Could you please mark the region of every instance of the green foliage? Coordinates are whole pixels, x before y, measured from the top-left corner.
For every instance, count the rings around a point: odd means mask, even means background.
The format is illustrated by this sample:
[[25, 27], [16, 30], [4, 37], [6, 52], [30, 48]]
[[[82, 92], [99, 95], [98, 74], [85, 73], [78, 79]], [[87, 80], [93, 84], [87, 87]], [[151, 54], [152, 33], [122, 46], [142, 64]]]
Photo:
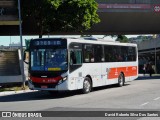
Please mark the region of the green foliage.
[[[53, 8], [54, 9], [56, 9], [58, 5], [58, 3], [54, 4], [53, 3], [51, 0], [50, 1], [48, 0], [32, 0], [28, 1], [24, 1], [22, 5], [23, 5], [22, 8], [22, 17], [24, 21], [24, 19], [28, 19], [32, 20], [31, 22], [38, 28], [40, 37], [42, 37], [42, 36], [44, 33], [48, 33], [50, 29], [50, 28], [49, 24], [51, 19], [54, 14]], [[47, 12], [50, 11], [52, 12]]]
[[49, 2], [55, 10], [56, 9], [61, 5], [63, 0], [48, 0], [48, 4]]
[[91, 26], [101, 21], [100, 20], [99, 17], [97, 13], [98, 5], [95, 1], [96, 0], [31, 0], [30, 2], [29, 0], [29, 5], [25, 5], [22, 7], [22, 11], [23, 19], [30, 19], [34, 20], [32, 21], [36, 26], [39, 30], [39, 34], [41, 38], [42, 36], [42, 35], [47, 33], [61, 31], [66, 32], [68, 31], [79, 32], [83, 33], [82, 32], [91, 28]]
[[124, 42], [122, 43], [127, 43], [129, 39], [124, 35], [118, 35], [117, 39], [115, 40], [117, 41]]
[[98, 6], [95, 0], [66, 0], [59, 6], [58, 11], [59, 19], [62, 19], [59, 22], [59, 23], [62, 27], [61, 26], [61, 30], [66, 31], [71, 30], [69, 31], [84, 32], [82, 31], [86, 30], [90, 29], [92, 25], [97, 23], [101, 21], [100, 20], [97, 13]]

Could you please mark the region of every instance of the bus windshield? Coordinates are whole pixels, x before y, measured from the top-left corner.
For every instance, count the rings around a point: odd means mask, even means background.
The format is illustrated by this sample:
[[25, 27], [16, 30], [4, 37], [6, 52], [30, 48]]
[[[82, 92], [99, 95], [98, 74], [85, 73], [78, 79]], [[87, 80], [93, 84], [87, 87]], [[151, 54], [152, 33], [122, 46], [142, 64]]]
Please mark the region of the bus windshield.
[[67, 49], [34, 49], [32, 50], [31, 51], [31, 70], [34, 71], [58, 71], [67, 70], [68, 65], [67, 62]]

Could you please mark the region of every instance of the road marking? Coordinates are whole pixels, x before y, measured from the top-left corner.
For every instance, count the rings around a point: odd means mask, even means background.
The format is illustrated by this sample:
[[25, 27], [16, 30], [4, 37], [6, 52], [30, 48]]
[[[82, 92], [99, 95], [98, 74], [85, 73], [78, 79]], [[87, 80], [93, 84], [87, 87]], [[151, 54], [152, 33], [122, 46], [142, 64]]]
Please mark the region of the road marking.
[[153, 100], [157, 100], [160, 99], [160, 97], [158, 97]]
[[139, 106], [143, 106], [148, 104], [150, 102], [147, 102], [142, 104]]

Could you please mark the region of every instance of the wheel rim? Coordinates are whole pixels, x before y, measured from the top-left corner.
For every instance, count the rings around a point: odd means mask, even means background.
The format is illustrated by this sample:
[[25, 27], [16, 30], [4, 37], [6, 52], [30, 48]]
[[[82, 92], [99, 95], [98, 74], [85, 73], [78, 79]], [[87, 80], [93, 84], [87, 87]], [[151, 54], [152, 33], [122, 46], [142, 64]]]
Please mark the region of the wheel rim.
[[91, 87], [90, 83], [87, 79], [84, 83], [84, 88], [86, 92], [89, 92], [90, 91], [90, 87]]

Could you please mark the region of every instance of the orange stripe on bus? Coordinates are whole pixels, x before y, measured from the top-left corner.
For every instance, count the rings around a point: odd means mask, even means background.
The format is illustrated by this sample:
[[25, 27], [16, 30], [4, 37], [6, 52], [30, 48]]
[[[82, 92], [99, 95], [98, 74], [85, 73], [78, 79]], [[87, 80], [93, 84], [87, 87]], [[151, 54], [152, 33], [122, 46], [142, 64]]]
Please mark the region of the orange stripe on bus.
[[108, 75], [108, 79], [111, 79], [118, 78], [118, 77], [122, 71], [124, 73], [125, 77], [135, 76], [139, 74], [138, 73], [137, 66], [131, 66], [129, 67], [124, 67], [110, 68]]

